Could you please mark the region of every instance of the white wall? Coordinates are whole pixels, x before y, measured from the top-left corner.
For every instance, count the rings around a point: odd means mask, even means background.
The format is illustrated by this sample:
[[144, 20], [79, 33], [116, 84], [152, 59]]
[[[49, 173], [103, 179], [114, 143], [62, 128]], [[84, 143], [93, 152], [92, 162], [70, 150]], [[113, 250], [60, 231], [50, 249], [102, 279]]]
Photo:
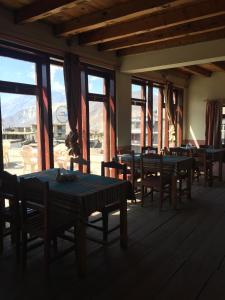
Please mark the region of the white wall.
[[116, 94], [117, 104], [116, 102], [117, 108], [117, 143], [118, 147], [125, 147], [130, 145], [131, 143], [131, 75], [125, 74], [120, 72], [116, 72]]
[[205, 100], [211, 100], [221, 98], [225, 98], [225, 72], [214, 72], [211, 77], [195, 76], [191, 78], [187, 96], [186, 117], [186, 139], [191, 140], [198, 139], [196, 140], [205, 141], [205, 116], [206, 104]]

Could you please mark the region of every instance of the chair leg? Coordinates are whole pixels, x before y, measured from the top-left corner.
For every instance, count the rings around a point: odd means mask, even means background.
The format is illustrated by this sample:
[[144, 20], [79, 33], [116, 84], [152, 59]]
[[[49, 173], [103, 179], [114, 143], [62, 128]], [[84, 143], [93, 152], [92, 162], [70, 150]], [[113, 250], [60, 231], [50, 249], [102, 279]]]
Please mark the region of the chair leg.
[[102, 213], [102, 217], [103, 233], [103, 241], [106, 242], [107, 242], [108, 238], [108, 213], [104, 211]]
[[57, 238], [56, 236], [53, 240], [53, 244], [54, 252], [57, 253], [58, 247], [58, 243]]
[[17, 263], [20, 263], [20, 228], [17, 228], [16, 231], [16, 259]]
[[141, 185], [141, 205], [143, 208], [144, 204], [144, 187], [145, 186]]
[[27, 233], [23, 231], [22, 234], [22, 267], [23, 271], [25, 271], [27, 263]]
[[182, 179], [179, 179], [179, 202], [181, 202], [182, 192]]
[[159, 211], [163, 210], [162, 209], [163, 201], [163, 191], [161, 188], [160, 190], [159, 194], [160, 192], [159, 199]]
[[49, 272], [50, 256], [50, 240], [47, 238], [44, 242], [44, 263], [45, 275], [48, 280], [49, 277]]
[[4, 232], [3, 224], [2, 223], [4, 222], [0, 222], [0, 254], [4, 253], [3, 252], [3, 246]]

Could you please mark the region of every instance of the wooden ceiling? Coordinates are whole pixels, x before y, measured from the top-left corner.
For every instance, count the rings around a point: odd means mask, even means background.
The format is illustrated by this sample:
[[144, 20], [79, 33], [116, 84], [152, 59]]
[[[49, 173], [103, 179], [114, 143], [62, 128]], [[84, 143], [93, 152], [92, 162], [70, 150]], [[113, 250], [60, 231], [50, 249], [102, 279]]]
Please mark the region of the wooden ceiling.
[[221, 62], [207, 63], [209, 64], [194, 65], [177, 68], [167, 70], [173, 74], [186, 79], [190, 78], [193, 75], [200, 75], [205, 77], [209, 77], [211, 76], [213, 72], [225, 72], [225, 62], [223, 61], [219, 61]]
[[[115, 51], [120, 56], [155, 50], [223, 38], [225, 38], [225, 0], [112, 0], [22, 0], [0, 0], [0, 4], [15, 11], [15, 22], [27, 26], [31, 22], [43, 21], [51, 24], [55, 35], [63, 38], [70, 39], [75, 36], [78, 37], [79, 45], [97, 45], [100, 51]], [[197, 67], [193, 67], [192, 70], [186, 68], [181, 71], [185, 72], [198, 73]], [[203, 67], [208, 72], [212, 72], [207, 67]]]

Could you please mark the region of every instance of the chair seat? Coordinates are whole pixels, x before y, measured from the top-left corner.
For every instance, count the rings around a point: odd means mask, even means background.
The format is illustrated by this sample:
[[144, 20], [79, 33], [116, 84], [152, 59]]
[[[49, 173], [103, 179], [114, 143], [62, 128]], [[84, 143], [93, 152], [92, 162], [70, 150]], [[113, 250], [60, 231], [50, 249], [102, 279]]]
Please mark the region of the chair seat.
[[[55, 236], [63, 232], [73, 226], [74, 226], [75, 220], [74, 222], [74, 217], [65, 216], [64, 214], [56, 213], [54, 211], [54, 214], [50, 214], [49, 223], [49, 232], [51, 236]], [[45, 238], [44, 237], [45, 232], [44, 227], [44, 215], [39, 213], [37, 213], [32, 216], [28, 218], [26, 223], [24, 226], [25, 231], [30, 233], [33, 236], [37, 236]]]
[[[161, 189], [160, 188], [161, 183], [161, 179], [160, 176], [148, 176], [142, 180], [142, 184], [147, 187], [151, 187], [156, 189], [157, 190]], [[164, 185], [169, 184], [169, 180], [167, 183], [166, 181]]]

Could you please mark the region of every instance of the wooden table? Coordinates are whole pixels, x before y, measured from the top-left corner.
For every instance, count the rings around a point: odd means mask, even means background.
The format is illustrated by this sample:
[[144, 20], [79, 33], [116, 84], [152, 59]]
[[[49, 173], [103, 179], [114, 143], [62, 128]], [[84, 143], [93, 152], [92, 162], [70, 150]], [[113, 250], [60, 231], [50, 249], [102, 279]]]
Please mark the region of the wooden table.
[[206, 148], [207, 157], [213, 162], [217, 162], [219, 163], [218, 176], [217, 176], [220, 182], [223, 178], [222, 173], [223, 161], [223, 157], [225, 149], [225, 148], [216, 149], [210, 148]]
[[49, 182], [50, 192], [62, 195], [61, 200], [60, 207], [68, 211], [68, 209], [76, 211], [79, 215], [78, 220], [78, 274], [81, 276], [85, 275], [86, 271], [86, 228], [85, 221], [93, 212], [102, 210], [105, 205], [120, 200], [120, 243], [121, 247], [126, 248], [127, 246], [127, 199], [134, 196], [132, 193], [132, 187], [129, 182], [112, 178], [99, 176], [91, 174], [83, 174], [78, 171], [63, 171], [67, 173], [72, 173], [77, 175], [77, 180], [72, 182], [56, 182], [57, 169], [50, 169], [48, 170], [29, 174], [22, 176], [25, 178], [36, 177], [41, 180]]
[[[200, 148], [201, 150], [205, 150], [206, 156], [211, 162], [218, 162], [219, 166], [218, 171], [218, 176], [215, 177], [218, 177], [219, 181], [222, 181], [223, 177], [222, 175], [223, 159], [225, 148], [217, 148], [219, 149], [213, 148]], [[209, 186], [212, 186], [213, 184], [213, 172], [211, 169], [211, 177], [209, 181]], [[179, 147], [183, 150], [190, 150], [190, 152], [193, 148], [193, 150], [197, 149], [196, 147], [192, 147], [188, 148], [184, 147]], [[205, 182], [207, 182], [206, 173], [205, 171]]]
[[[177, 207], [177, 181], [179, 174], [180, 171], [185, 170], [187, 171], [187, 182], [188, 198], [191, 199], [191, 190], [192, 174], [193, 158], [189, 157], [181, 156], [163, 156], [163, 163], [168, 165], [171, 166], [171, 176], [172, 198], [172, 205], [175, 210]], [[143, 158], [143, 164], [145, 168], [147, 168], [152, 169], [152, 168], [156, 163], [156, 159], [148, 158], [144, 157], [146, 158]], [[132, 158], [130, 154], [121, 154], [123, 155], [118, 155], [119, 160], [124, 163], [131, 166]], [[137, 153], [134, 155], [135, 167], [140, 169], [140, 153]]]

